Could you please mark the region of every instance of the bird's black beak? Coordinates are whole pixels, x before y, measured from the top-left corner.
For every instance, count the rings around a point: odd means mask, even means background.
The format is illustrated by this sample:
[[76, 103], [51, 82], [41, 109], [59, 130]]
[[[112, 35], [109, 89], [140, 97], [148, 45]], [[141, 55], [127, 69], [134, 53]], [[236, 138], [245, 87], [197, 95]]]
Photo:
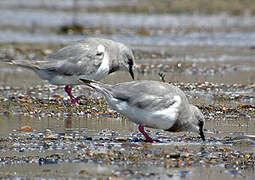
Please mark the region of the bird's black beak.
[[204, 122], [203, 121], [199, 121], [199, 133], [203, 141], [205, 141], [205, 138], [203, 130]]
[[134, 80], [134, 74], [133, 69], [133, 65], [129, 64], [129, 72], [133, 80]]

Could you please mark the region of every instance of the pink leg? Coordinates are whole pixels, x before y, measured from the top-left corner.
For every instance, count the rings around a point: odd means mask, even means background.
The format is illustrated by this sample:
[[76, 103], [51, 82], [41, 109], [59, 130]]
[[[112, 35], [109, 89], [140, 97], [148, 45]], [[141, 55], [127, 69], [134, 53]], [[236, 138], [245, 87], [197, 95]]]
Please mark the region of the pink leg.
[[66, 87], [65, 85], [65, 90], [68, 95], [69, 96], [71, 100], [74, 105], [79, 106], [78, 102], [76, 100], [72, 94], [71, 92], [72, 88], [71, 86], [67, 85]]
[[143, 125], [139, 125], [138, 130], [139, 128], [139, 130], [144, 136], [148, 142], [153, 143], [158, 142], [160, 141], [153, 140], [144, 130], [144, 126]]

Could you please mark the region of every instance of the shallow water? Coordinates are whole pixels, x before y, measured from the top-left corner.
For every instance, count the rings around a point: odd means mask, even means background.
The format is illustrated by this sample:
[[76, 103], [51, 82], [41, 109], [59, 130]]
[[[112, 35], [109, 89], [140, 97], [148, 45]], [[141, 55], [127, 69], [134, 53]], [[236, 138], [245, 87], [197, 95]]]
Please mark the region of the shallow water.
[[[137, 126], [127, 120], [110, 118], [90, 118], [84, 117], [50, 118], [39, 118], [23, 116], [11, 116], [0, 116], [1, 147], [0, 150], [0, 175], [3, 177], [31, 177], [36, 178], [45, 177], [58, 178], [62, 177], [77, 178], [85, 178], [117, 176], [135, 179], [139, 178], [153, 179], [158, 178], [165, 179], [170, 177], [176, 179], [182, 178], [197, 179], [204, 179], [205, 176], [212, 180], [216, 177], [221, 179], [242, 178], [249, 179], [253, 179], [254, 167], [246, 168], [238, 168], [234, 169], [224, 162], [215, 163], [210, 165], [202, 162], [209, 158], [218, 158], [212, 154], [218, 153], [217, 148], [226, 148], [227, 151], [233, 149], [236, 154], [242, 152], [253, 153], [255, 150], [255, 141], [246, 139], [238, 138], [246, 134], [253, 133], [255, 129], [253, 121], [235, 120], [231, 120], [216, 121], [212, 119], [206, 122], [206, 128], [212, 132], [206, 132], [207, 142], [203, 144], [200, 140], [196, 142], [177, 139], [184, 135], [181, 133], [167, 133], [156, 130], [149, 130], [152, 137], [160, 139], [164, 143], [159, 143], [148, 145], [138, 142], [132, 142], [133, 138], [144, 138], [138, 133]], [[182, 166], [173, 168], [164, 168], [159, 163], [166, 163], [161, 158], [157, 159], [158, 154], [163, 150], [173, 153], [177, 147], [186, 149], [189, 152], [180, 156], [188, 156], [188, 154], [199, 153], [205, 145], [211, 152], [205, 156], [208, 158], [201, 160], [201, 164], [196, 164], [191, 167]], [[144, 148], [141, 153], [152, 153], [153, 160], [149, 159], [141, 160], [134, 164], [131, 162], [128, 163], [111, 160], [111, 163], [107, 163], [103, 160], [97, 157], [87, 158], [84, 159], [80, 156], [94, 151], [102, 155], [111, 151], [116, 148], [124, 153], [134, 151], [134, 156], [137, 148]], [[54, 139], [44, 139], [44, 133], [46, 129], [50, 129], [53, 133], [57, 133], [58, 138]], [[23, 133], [16, 130], [23, 126], [29, 126], [33, 127], [33, 133]], [[14, 140], [9, 142], [10, 146], [6, 145], [4, 137], [12, 138]], [[225, 144], [223, 137], [233, 137], [234, 139]], [[41, 158], [51, 157], [55, 155], [57, 159], [49, 160], [41, 160]], [[187, 136], [198, 136], [192, 133]], [[3, 158], [9, 158], [9, 161], [4, 160]], [[66, 140], [61, 139], [64, 135]], [[130, 142], [125, 141], [126, 137]], [[216, 148], [215, 152], [211, 150]], [[57, 156], [61, 156], [60, 160]], [[212, 137], [217, 139], [212, 140]]]
[[[240, 104], [255, 104], [254, 89], [254, 80], [254, 74], [249, 71], [239, 72], [237, 74], [232, 72], [232, 77], [228, 77], [231, 73], [224, 73], [220, 75], [204, 75], [196, 74], [190, 75], [184, 72], [174, 73], [168, 73], [166, 78], [180, 85], [187, 95], [192, 103], [207, 108], [214, 106], [215, 110], [205, 110], [204, 114], [206, 117], [205, 132], [207, 140], [205, 144], [207, 148], [205, 158], [200, 160], [199, 164], [195, 163], [190, 167], [186, 164], [190, 160], [184, 159], [183, 164], [175, 165], [170, 161], [170, 165], [157, 155], [158, 151], [167, 150], [170, 154], [175, 147], [184, 148], [195, 157], [199, 154], [204, 145], [200, 139], [188, 140], [198, 136], [194, 133], [169, 133], [153, 129], [147, 129], [152, 137], [161, 140], [161, 143], [151, 145], [143, 145], [143, 137], [138, 131], [137, 125], [123, 118], [110, 116], [102, 117], [101, 115], [91, 116], [85, 114], [77, 115], [73, 113], [54, 115], [50, 113], [45, 115], [22, 113], [17, 108], [11, 110], [14, 114], [6, 115], [3, 111], [0, 117], [0, 137], [13, 139], [16, 144], [4, 145], [6, 140], [2, 141], [0, 157], [10, 157], [8, 161], [2, 159], [0, 167], [1, 177], [45, 177], [58, 178], [62, 177], [79, 178], [110, 177], [114, 176], [132, 179], [138, 179], [142, 178], [151, 179], [159, 178], [164, 179], [171, 178], [178, 179], [183, 178], [196, 179], [213, 178], [225, 179], [238, 178], [253, 179], [254, 169], [254, 164], [247, 166], [231, 165], [218, 159], [218, 151], [224, 151], [230, 149], [231, 153], [225, 155], [230, 159], [232, 153], [237, 154], [241, 152], [247, 154], [241, 155], [247, 157], [255, 151], [254, 134], [255, 130], [254, 115], [254, 109], [247, 113], [241, 112], [232, 113], [219, 108], [223, 102], [227, 108], [234, 110]], [[24, 96], [28, 90], [37, 92], [38, 84], [48, 88], [47, 83], [35, 78], [35, 74], [29, 71], [13, 72], [11, 67], [7, 66], [8, 71], [2, 77], [2, 97], [12, 97], [15, 92]], [[135, 155], [138, 148], [146, 148], [142, 154], [152, 151], [153, 160], [145, 158], [138, 161], [139, 166], [131, 160], [120, 162], [112, 158], [110, 162], [101, 159], [102, 153], [108, 157], [113, 149], [116, 154], [122, 152], [131, 152]], [[65, 101], [70, 102], [62, 88], [56, 88], [52, 85], [52, 90], [39, 94], [33, 94], [34, 98], [44, 99], [59, 94], [65, 97]], [[113, 84], [119, 82], [120, 76], [122, 81], [130, 81], [130, 77], [125, 73], [116, 73], [106, 78], [104, 82]], [[137, 79], [151, 79], [160, 80], [156, 72], [152, 73], [138, 74]], [[48, 140], [44, 132], [48, 129], [56, 135], [56, 139]], [[23, 133], [18, 130], [25, 126], [33, 127], [33, 133]], [[82, 94], [86, 91], [81, 87], [74, 87], [74, 96]], [[192, 89], [196, 82], [204, 82], [205, 80], [216, 84], [202, 83], [201, 87]], [[82, 158], [78, 158], [93, 151], [97, 152], [95, 156]], [[202, 86], [213, 88], [209, 92]], [[238, 81], [233, 80], [234, 75], [238, 76]], [[56, 160], [53, 155], [62, 156]], [[42, 158], [53, 158], [49, 160], [39, 160]], [[181, 84], [188, 85], [186, 90]], [[238, 86], [240, 84], [245, 84], [243, 88]], [[221, 100], [222, 96], [229, 100]], [[62, 141], [63, 135], [67, 140]], [[250, 161], [254, 161], [253, 154]], [[246, 79], [247, 75], [252, 78]], [[25, 161], [24, 158], [31, 158]], [[237, 81], [239, 84], [233, 85]], [[229, 83], [229, 88], [225, 87]], [[67, 141], [70, 137], [71, 142]], [[136, 158], [132, 156], [128, 158]], [[172, 168], [164, 168], [169, 166]]]
[[[255, 18], [249, 15], [237, 17], [229, 16], [225, 14], [217, 15], [209, 15], [211, 16], [203, 15], [204, 16], [193, 14], [195, 15], [188, 15], [184, 14], [180, 15], [173, 15], [141, 14], [115, 13], [76, 13], [78, 23], [83, 24], [89, 26], [95, 26], [126, 27], [139, 27], [143, 26], [145, 27], [162, 29], [167, 28], [187, 28], [191, 27], [202, 28], [208, 28], [212, 29], [217, 28], [233, 28], [248, 27], [252, 28], [255, 22]], [[13, 9], [4, 8], [0, 10], [3, 14], [0, 19], [1, 21], [0, 25], [12, 25], [19, 26], [17, 25], [26, 26], [30, 27], [34, 23], [39, 26], [52, 26], [56, 27], [57, 26], [64, 25], [72, 23], [73, 19], [73, 12], [54, 11], [50, 11], [43, 9], [42, 10], [38, 9], [35, 10], [31, 9], [16, 9], [15, 12], [17, 14], [13, 14]]]
[[[251, 47], [255, 47], [255, 33], [200, 33], [180, 34], [175, 34], [171, 35], [167, 34], [158, 35], [146, 37], [125, 35], [100, 35], [96, 36], [99, 37], [116, 40], [117, 41], [132, 45], [136, 45], [137, 44], [141, 45], [174, 46], [218, 46], [222, 47], [224, 46]], [[81, 40], [86, 36], [82, 35], [73, 35], [67, 36], [63, 35], [38, 33], [33, 33], [33, 34], [25, 32], [5, 31], [0, 31], [0, 40], [4, 42], [16, 42], [39, 43], [62, 43], [66, 44], [72, 42]]]
[[[105, 13], [90, 13], [84, 12], [72, 13], [72, 1], [64, 1], [64, 3], [57, 1], [50, 2], [48, 1], [43, 2], [37, 1], [34, 3], [17, 2], [7, 3], [10, 1], [1, 1], [2, 8], [0, 8], [1, 15], [0, 18], [0, 41], [7, 42], [17, 42], [66, 43], [72, 41], [76, 41], [84, 38], [87, 34], [82, 35], [73, 33], [69, 36], [61, 35], [61, 27], [73, 25], [74, 23], [82, 26], [84, 30], [97, 27], [97, 31], [88, 35], [96, 35], [120, 41], [125, 43], [134, 45], [138, 44], [143, 45], [187, 46], [194, 45], [202, 46], [206, 45], [213, 46], [240, 46], [251, 47], [255, 46], [255, 36], [254, 31], [255, 17], [247, 15], [234, 17], [225, 14], [215, 15], [211, 15], [183, 14], [177, 15], [159, 14]], [[93, 5], [90, 1], [80, 1], [80, 9], [88, 4]], [[109, 29], [104, 35], [100, 35], [100, 29]], [[55, 10], [49, 9], [48, 3], [51, 4], [51, 8], [60, 8], [59, 10]], [[108, 1], [104, 6], [108, 3], [112, 6], [113, 1]], [[95, 6], [99, 6], [103, 3], [97, 2]], [[66, 12], [62, 8], [66, 8], [71, 10]], [[125, 1], [118, 1], [121, 5]], [[137, 3], [133, 1], [128, 4]], [[41, 3], [44, 8], [40, 8]], [[34, 9], [33, 5], [38, 7]]]

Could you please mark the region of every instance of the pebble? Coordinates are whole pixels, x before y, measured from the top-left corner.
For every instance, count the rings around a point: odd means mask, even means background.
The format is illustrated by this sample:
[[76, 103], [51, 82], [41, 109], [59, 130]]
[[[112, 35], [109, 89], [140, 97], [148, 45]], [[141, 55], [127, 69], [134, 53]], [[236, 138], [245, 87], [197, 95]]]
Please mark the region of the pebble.
[[33, 128], [30, 126], [23, 126], [19, 129], [18, 130], [18, 131], [24, 133], [28, 133], [33, 132]]

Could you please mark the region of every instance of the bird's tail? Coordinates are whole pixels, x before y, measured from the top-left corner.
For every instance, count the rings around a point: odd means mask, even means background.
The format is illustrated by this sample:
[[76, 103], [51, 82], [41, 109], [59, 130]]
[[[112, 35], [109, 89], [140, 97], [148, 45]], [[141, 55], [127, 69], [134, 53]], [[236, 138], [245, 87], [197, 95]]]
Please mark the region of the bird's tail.
[[111, 85], [105, 84], [102, 83], [97, 81], [84, 79], [80, 79], [81, 82], [101, 93], [105, 96], [107, 96], [111, 95]]
[[25, 68], [30, 69], [35, 71], [39, 69], [39, 65], [38, 67], [35, 63], [33, 63], [29, 60], [11, 60], [13, 61], [9, 62], [9, 64], [14, 65]]

